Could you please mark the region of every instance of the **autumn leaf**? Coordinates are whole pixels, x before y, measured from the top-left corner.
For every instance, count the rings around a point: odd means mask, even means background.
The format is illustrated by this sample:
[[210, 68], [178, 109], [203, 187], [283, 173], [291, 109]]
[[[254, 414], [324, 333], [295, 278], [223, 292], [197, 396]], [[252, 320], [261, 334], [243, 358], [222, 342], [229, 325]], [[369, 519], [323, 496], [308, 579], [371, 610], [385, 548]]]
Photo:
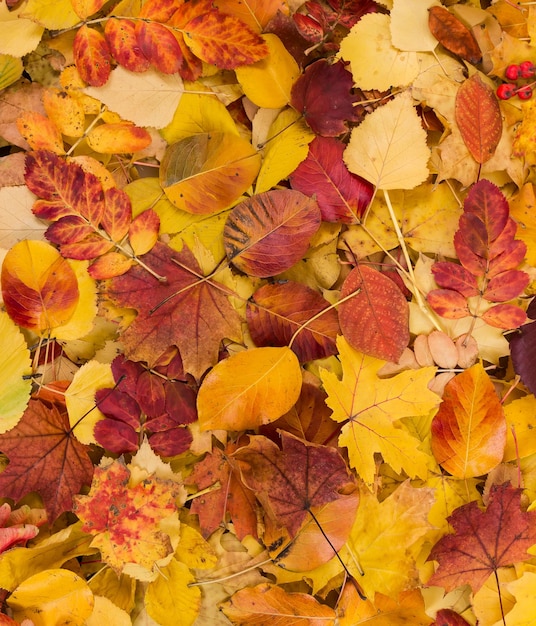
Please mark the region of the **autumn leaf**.
[[305, 625], [310, 626], [331, 626], [335, 619], [335, 613], [333, 609], [326, 605], [321, 604], [313, 597], [307, 594], [294, 592], [288, 593], [280, 587], [268, 584], [263, 584], [255, 587], [242, 589], [233, 595], [230, 600], [221, 606], [221, 610], [236, 625], [256, 624], [260, 626], [268, 626], [276, 621], [283, 620], [286, 625], [293, 626]]
[[363, 265], [357, 265], [346, 278], [341, 289], [341, 299], [353, 294], [354, 296], [339, 305], [339, 319], [342, 332], [349, 344], [354, 348], [374, 357], [397, 362], [409, 342], [409, 312], [407, 302], [401, 291], [392, 280], [376, 270]]
[[459, 478], [468, 478], [486, 474], [502, 461], [506, 440], [506, 422], [501, 402], [495, 392], [493, 384], [480, 363], [475, 365], [459, 374], [446, 385], [442, 403], [432, 422], [431, 429], [431, 442], [433, 454], [440, 465], [450, 474]]
[[[520, 375], [523, 382], [532, 393], [536, 393], [536, 378], [534, 369], [531, 365], [531, 355], [533, 355], [536, 348], [536, 323], [532, 321], [521, 326], [516, 334], [511, 338], [511, 358], [516, 372]], [[533, 300], [527, 309], [527, 315], [531, 321], [536, 319], [536, 306]]]
[[498, 486], [494, 485], [491, 490], [487, 509], [483, 512], [474, 501], [455, 510], [448, 520], [455, 532], [441, 538], [434, 546], [428, 559], [438, 561], [440, 565], [427, 584], [443, 586], [447, 591], [465, 584], [469, 584], [475, 593], [480, 589], [489, 576], [499, 568], [527, 560], [531, 557], [526, 550], [536, 543], [536, 512], [524, 512], [521, 508], [521, 490], [513, 488], [509, 483]]
[[96, 87], [100, 87], [106, 83], [110, 75], [111, 67], [111, 59], [110, 50], [105, 38], [99, 31], [84, 24], [76, 33], [73, 45], [73, 51], [75, 63], [82, 79], [89, 85]]
[[[127, 564], [134, 564], [151, 571], [156, 563], [172, 552], [172, 548], [169, 537], [161, 526], [162, 521], [176, 513], [177, 507], [175, 500], [179, 494], [179, 484], [152, 476], [137, 481], [131, 470], [120, 460], [109, 463], [106, 467], [96, 467], [89, 495], [75, 496], [73, 510], [83, 523], [83, 530], [94, 536], [92, 546], [100, 549], [103, 559], [119, 574]], [[143, 525], [138, 524], [143, 519]]]
[[[228, 338], [234, 340], [241, 340], [239, 318], [226, 297], [227, 290], [218, 283], [204, 280], [190, 251], [186, 247], [179, 254], [164, 244], [158, 242], [150, 253], [143, 256], [143, 261], [156, 273], [168, 279], [164, 284], [139, 267], [133, 267], [124, 275], [113, 279], [106, 289], [106, 295], [119, 305], [138, 309], [138, 316], [122, 335], [126, 354], [130, 359], [148, 361], [151, 365], [170, 345], [179, 345], [185, 369], [197, 377], [201, 376], [207, 368], [216, 363], [221, 339]], [[205, 311], [202, 320], [190, 312], [197, 311], [200, 306]]]
[[474, 36], [470, 30], [455, 16], [442, 6], [434, 6], [429, 9], [429, 23], [430, 31], [434, 36], [446, 49], [473, 64], [478, 62], [482, 58], [482, 53]]
[[[65, 511], [71, 510], [72, 496], [79, 492], [83, 486], [90, 483], [93, 472], [93, 465], [87, 454], [88, 448], [74, 439], [66, 414], [61, 412], [57, 407], [37, 400], [31, 400], [22, 418], [14, 428], [0, 436], [0, 446], [10, 461], [6, 469], [0, 473], [0, 488], [5, 496], [18, 500], [32, 491], [37, 492], [43, 499], [50, 524], [56, 520], [59, 515]], [[21, 441], [32, 441], [31, 447], [21, 447]]]
[[[384, 362], [355, 351], [342, 336], [337, 342], [343, 373], [341, 381], [332, 372], [322, 371], [321, 376], [324, 387], [328, 395], [327, 404], [333, 411], [332, 419], [343, 424], [338, 444], [348, 449], [350, 463], [368, 486], [372, 486], [376, 470], [374, 454], [380, 452], [386, 462], [397, 471], [403, 470], [411, 477], [427, 475], [428, 456], [419, 449], [420, 442], [405, 429], [398, 420], [408, 416], [425, 415], [440, 403], [439, 397], [427, 389], [427, 385], [433, 376], [436, 368], [422, 368], [417, 371], [404, 371], [390, 379], [381, 379], [376, 375]], [[369, 389], [375, 389], [372, 396], [365, 392]]]

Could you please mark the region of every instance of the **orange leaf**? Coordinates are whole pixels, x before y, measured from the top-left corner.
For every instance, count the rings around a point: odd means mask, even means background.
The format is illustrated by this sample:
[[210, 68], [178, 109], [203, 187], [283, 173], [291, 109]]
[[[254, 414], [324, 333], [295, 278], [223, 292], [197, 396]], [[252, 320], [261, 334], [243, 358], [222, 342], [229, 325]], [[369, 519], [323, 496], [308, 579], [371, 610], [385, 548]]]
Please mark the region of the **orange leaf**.
[[148, 209], [138, 215], [131, 223], [129, 229], [129, 240], [135, 254], [138, 256], [145, 254], [151, 250], [158, 239], [160, 223], [160, 219], [157, 213], [153, 209]]
[[234, 69], [241, 66], [251, 64], [267, 56], [269, 51], [264, 39], [236, 17], [225, 14], [217, 10], [212, 10], [191, 19], [184, 27], [185, 35], [185, 41], [194, 54], [206, 62], [215, 65], [221, 69]]
[[259, 171], [261, 158], [249, 142], [235, 134], [218, 132], [196, 134], [169, 146], [161, 162], [160, 171], [160, 183], [170, 201], [180, 209], [195, 214], [211, 214], [231, 206], [251, 185]]
[[65, 153], [62, 136], [60, 130], [50, 119], [39, 113], [34, 111], [26, 111], [16, 120], [17, 128], [21, 134], [33, 150], [49, 150], [60, 155]]
[[80, 137], [83, 135], [85, 126], [85, 115], [84, 108], [81, 102], [68, 94], [66, 91], [62, 91], [58, 89], [48, 88], [43, 93], [43, 103], [46, 111], [49, 118], [59, 130], [63, 134], [72, 137]]
[[165, 74], [172, 74], [178, 72], [182, 65], [182, 52], [180, 44], [173, 32], [165, 26], [157, 22], [150, 22], [140, 21], [136, 23], [136, 36], [138, 44], [142, 54], [150, 61], [157, 70]]
[[88, 270], [89, 275], [96, 280], [102, 280], [111, 278], [125, 274], [132, 266], [134, 262], [133, 260], [117, 252], [107, 252], [92, 263]]
[[89, 495], [75, 495], [73, 511], [83, 523], [82, 530], [95, 536], [91, 545], [99, 548], [104, 561], [119, 574], [126, 563], [133, 563], [151, 570], [155, 562], [171, 553], [172, 549], [169, 537], [160, 527], [160, 522], [177, 512], [175, 499], [180, 493], [180, 484], [150, 475], [139, 481], [134, 480], [129, 469], [120, 461], [114, 461], [104, 468], [97, 466]]
[[122, 66], [130, 71], [137, 72], [143, 72], [150, 67], [150, 60], [143, 53], [138, 44], [136, 33], [136, 24], [133, 20], [119, 19], [112, 17], [106, 22], [104, 33], [112, 54], [116, 61]]
[[332, 626], [335, 622], [335, 611], [328, 606], [320, 604], [313, 596], [303, 593], [292, 592], [288, 594], [283, 588], [273, 585], [264, 583], [253, 587], [247, 587], [238, 591], [226, 602], [221, 605], [221, 610], [234, 624], [239, 625], [271, 626], [275, 623], [283, 623], [287, 626]]
[[481, 59], [482, 55], [481, 51], [473, 34], [462, 22], [442, 6], [432, 6], [429, 10], [429, 27], [432, 34], [446, 49], [471, 63], [475, 64]]
[[78, 283], [75, 273], [67, 261], [51, 246], [46, 242], [24, 240], [12, 247], [5, 256], [1, 273], [2, 293], [7, 314], [19, 325], [42, 335], [67, 322], [73, 314], [78, 303], [79, 295]]
[[182, 3], [175, 0], [147, 0], [143, 5], [137, 17], [164, 23], [168, 21], [174, 14]]
[[492, 382], [480, 363], [455, 376], [446, 386], [442, 404], [432, 422], [431, 431], [431, 443], [434, 456], [443, 469], [458, 478], [468, 478], [486, 474], [499, 464], [502, 460], [506, 443], [506, 421], [503, 409]]
[[99, 31], [89, 28], [85, 23], [76, 33], [73, 43], [73, 53], [76, 66], [81, 78], [88, 84], [96, 87], [104, 85], [108, 80], [111, 70], [111, 57], [109, 48], [105, 38]]
[[89, 147], [96, 152], [105, 154], [126, 153], [133, 153], [141, 151], [151, 143], [151, 135], [144, 129], [126, 122], [105, 124], [96, 127], [91, 130], [86, 137]]
[[355, 349], [377, 358], [397, 362], [409, 342], [409, 313], [407, 301], [398, 287], [392, 280], [376, 270], [360, 264], [352, 270], [345, 280], [341, 292], [341, 299], [353, 293], [357, 294], [339, 306], [339, 320], [342, 332], [350, 345]]
[[278, 12], [288, 16], [288, 7], [285, 0], [216, 0], [214, 3], [215, 7], [223, 12], [234, 16], [239, 19], [256, 32], [262, 32], [264, 28]]
[[502, 117], [497, 98], [493, 90], [476, 74], [464, 81], [458, 90], [455, 103], [455, 119], [462, 136], [463, 140], [469, 151], [478, 164], [482, 164], [489, 160], [494, 154], [502, 134]]
[[307, 250], [311, 239], [318, 229], [321, 221], [320, 210], [316, 201], [295, 190], [272, 190], [254, 196], [238, 204], [229, 214], [224, 231], [224, 243], [228, 258], [237, 268], [248, 274], [262, 278], [276, 275], [288, 269], [300, 260]]

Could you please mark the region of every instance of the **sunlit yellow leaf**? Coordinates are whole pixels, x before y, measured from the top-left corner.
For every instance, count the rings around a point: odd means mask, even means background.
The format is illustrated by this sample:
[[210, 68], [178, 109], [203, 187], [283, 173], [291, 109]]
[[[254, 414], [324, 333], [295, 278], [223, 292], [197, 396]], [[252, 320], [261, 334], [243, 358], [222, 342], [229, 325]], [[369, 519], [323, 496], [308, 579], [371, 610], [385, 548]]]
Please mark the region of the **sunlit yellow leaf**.
[[113, 124], [104, 124], [96, 127], [91, 130], [86, 137], [89, 147], [96, 152], [107, 154], [122, 153], [133, 153], [141, 151], [151, 143], [151, 136], [145, 129], [126, 123], [115, 123]]
[[409, 85], [418, 74], [420, 69], [418, 53], [410, 51], [402, 51], [394, 47], [391, 40], [390, 16], [379, 13], [370, 13], [363, 16], [351, 30], [349, 34], [342, 40], [339, 54], [342, 59], [350, 62], [350, 69], [357, 87], [368, 90], [376, 89], [382, 91], [394, 87]]
[[105, 417], [95, 405], [95, 393], [97, 389], [108, 387], [112, 388], [115, 384], [110, 365], [90, 360], [77, 371], [65, 395], [65, 399], [71, 425], [74, 433], [78, 440], [86, 444], [96, 443], [93, 433], [94, 424]]
[[130, 616], [128, 613], [117, 606], [110, 600], [103, 596], [94, 596], [94, 606], [93, 611], [88, 619], [85, 621], [84, 626], [101, 626], [104, 624], [113, 624], [113, 626], [132, 626], [132, 621]]
[[431, 34], [428, 22], [429, 20], [429, 14], [428, 9], [433, 5], [437, 4], [437, 0], [394, 0], [393, 7], [391, 14], [391, 33], [393, 45], [400, 50], [407, 51], [432, 51], [437, 47], [438, 43], [435, 37]]
[[161, 162], [160, 173], [160, 182], [167, 196], [174, 205], [185, 211], [196, 214], [210, 214], [230, 207], [252, 183], [258, 173], [260, 165], [260, 157], [249, 142], [239, 136], [228, 133], [202, 133], [184, 139], [170, 146]]
[[4, 433], [14, 427], [22, 416], [29, 400], [31, 389], [31, 379], [22, 377], [31, 373], [31, 367], [30, 354], [23, 336], [19, 329], [5, 312], [0, 312], [0, 370], [2, 374], [0, 381], [0, 404], [1, 408], [0, 427], [0, 433]]
[[148, 614], [161, 626], [189, 626], [194, 623], [197, 618], [201, 603], [201, 592], [199, 586], [188, 586], [196, 581], [187, 566], [174, 559], [166, 567], [160, 568], [160, 575], [157, 580], [149, 584], [145, 597], [145, 604]]
[[48, 88], [43, 93], [43, 103], [48, 116], [62, 134], [72, 137], [80, 137], [84, 134], [85, 120], [85, 114], [83, 106], [80, 101], [70, 96], [67, 92], [52, 88]]
[[282, 111], [270, 128], [267, 139], [264, 144], [262, 164], [257, 178], [255, 192], [259, 193], [269, 190], [291, 174], [302, 161], [307, 157], [309, 146], [315, 135], [304, 121], [299, 113], [293, 109], [289, 108]]
[[9, 598], [7, 602], [13, 613], [16, 620], [21, 621], [26, 619], [31, 620], [35, 626], [56, 626], [60, 624], [68, 624], [74, 626], [84, 626], [87, 619], [93, 611], [94, 601], [93, 595], [86, 582], [73, 572], [63, 569], [52, 569], [33, 575], [18, 586]]
[[[181, 99], [170, 123], [160, 131], [164, 139], [170, 144], [195, 134], [210, 132], [221, 132], [238, 134], [237, 126], [230, 113], [221, 101], [201, 83], [189, 83], [185, 86], [186, 90]], [[197, 92], [207, 90], [207, 93], [193, 93], [194, 89]]]
[[276, 35], [266, 33], [263, 37], [269, 48], [269, 56], [251, 65], [244, 66], [236, 69], [236, 76], [243, 89], [246, 96], [255, 104], [260, 107], [273, 108], [280, 108], [289, 104], [291, 87], [300, 74], [300, 69], [294, 58]]
[[55, 30], [59, 30], [69, 28], [80, 22], [79, 16], [75, 12], [71, 0], [55, 0], [53, 4], [45, 0], [29, 0], [23, 7], [21, 14], [33, 20], [48, 29]]
[[298, 399], [302, 382], [301, 369], [296, 355], [287, 347], [267, 347], [252, 349], [238, 353], [220, 362], [207, 374], [200, 387], [197, 402], [199, 420], [202, 430], [219, 429], [238, 431], [256, 427], [276, 420], [289, 410]]
[[411, 189], [423, 182], [429, 176], [428, 165], [430, 151], [426, 142], [426, 133], [414, 107], [411, 95], [406, 91], [366, 116], [363, 122], [352, 131], [350, 142], [344, 153], [344, 159], [350, 171], [361, 176], [380, 189]]
[[45, 27], [36, 23], [30, 19], [26, 19], [23, 15], [26, 11], [26, 4], [10, 12], [7, 2], [0, 2], [0, 53], [9, 55], [13, 57], [21, 57], [33, 51], [38, 46]]
[[218, 560], [216, 552], [197, 530], [190, 526], [182, 524], [180, 530], [180, 540], [175, 552], [176, 559], [190, 568], [195, 569], [210, 569], [214, 567]]
[[0, 54], [0, 90], [4, 89], [19, 79], [23, 71], [22, 59], [5, 54]]

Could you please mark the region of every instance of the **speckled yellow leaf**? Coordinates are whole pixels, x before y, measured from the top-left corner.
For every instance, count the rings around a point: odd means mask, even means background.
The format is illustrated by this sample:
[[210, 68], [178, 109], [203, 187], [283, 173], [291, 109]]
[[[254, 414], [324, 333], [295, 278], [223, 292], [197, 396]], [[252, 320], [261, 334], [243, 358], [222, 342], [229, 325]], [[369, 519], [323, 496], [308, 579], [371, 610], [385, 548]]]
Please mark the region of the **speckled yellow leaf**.
[[526, 260], [532, 266], [536, 266], [536, 247], [534, 243], [536, 240], [536, 195], [533, 183], [527, 183], [521, 189], [513, 198], [509, 200], [511, 217], [517, 222], [518, 226], [516, 234], [516, 238], [520, 239], [527, 244]]
[[514, 461], [518, 458], [523, 458], [536, 453], [536, 439], [533, 432], [536, 428], [536, 398], [531, 394], [512, 401], [504, 406], [504, 412], [507, 424], [507, 438], [503, 461], [505, 462]]
[[43, 91], [43, 103], [48, 116], [62, 134], [72, 137], [80, 137], [84, 134], [85, 120], [85, 113], [82, 103], [78, 100], [72, 97], [65, 91], [55, 88], [49, 88]]

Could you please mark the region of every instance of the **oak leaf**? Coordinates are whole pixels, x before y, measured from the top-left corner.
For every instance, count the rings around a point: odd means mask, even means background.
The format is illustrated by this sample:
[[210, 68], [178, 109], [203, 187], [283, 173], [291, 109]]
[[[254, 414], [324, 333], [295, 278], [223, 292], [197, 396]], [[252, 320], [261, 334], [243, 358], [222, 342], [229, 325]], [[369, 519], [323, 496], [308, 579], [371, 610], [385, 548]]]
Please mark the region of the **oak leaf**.
[[[376, 471], [375, 453], [381, 453], [385, 462], [398, 472], [403, 469], [410, 477], [426, 476], [430, 457], [419, 449], [420, 441], [411, 435], [400, 422], [401, 418], [427, 414], [439, 404], [440, 398], [426, 387], [435, 374], [435, 368], [429, 367], [403, 372], [390, 379], [379, 379], [377, 372], [385, 362], [355, 351], [344, 338], [340, 337], [337, 342], [343, 374], [340, 381], [334, 373], [323, 370], [321, 376], [324, 387], [328, 395], [327, 404], [333, 410], [332, 419], [343, 424], [338, 444], [347, 447], [350, 463], [368, 486], [372, 488]], [[367, 393], [371, 389], [375, 390], [373, 394]]]
[[[83, 486], [90, 483], [93, 472], [93, 465], [88, 456], [88, 448], [76, 440], [69, 425], [67, 415], [54, 406], [37, 400], [31, 400], [27, 409], [15, 428], [0, 436], [0, 447], [10, 460], [7, 467], [0, 475], [0, 489], [5, 496], [18, 500], [34, 490], [43, 498], [49, 522], [53, 523], [62, 512], [71, 510], [72, 496], [80, 491]], [[21, 446], [21, 441], [31, 441], [31, 446]]]
[[526, 551], [536, 543], [536, 511], [526, 512], [521, 509], [521, 489], [514, 488], [508, 483], [492, 486], [488, 505], [485, 511], [481, 511], [476, 500], [455, 510], [448, 520], [455, 532], [441, 538], [432, 549], [428, 560], [439, 561], [439, 567], [427, 584], [442, 586], [448, 591], [465, 584], [470, 585], [475, 593], [480, 589], [489, 576], [500, 568], [533, 558]]
[[131, 470], [120, 460], [116, 460], [103, 467], [96, 467], [89, 495], [75, 496], [73, 510], [83, 523], [83, 530], [94, 536], [91, 546], [100, 549], [102, 556], [106, 563], [119, 574], [127, 564], [134, 564], [151, 571], [157, 562], [168, 555], [173, 551], [169, 537], [161, 525], [164, 520], [176, 514], [177, 506], [175, 500], [180, 494], [180, 487], [178, 483], [151, 475], [137, 481]]
[[[151, 366], [169, 346], [177, 345], [181, 352], [185, 370], [199, 378], [209, 367], [217, 362], [219, 347], [223, 338], [241, 341], [240, 319], [227, 299], [225, 288], [219, 283], [203, 279], [194, 257], [186, 247], [178, 254], [164, 244], [158, 242], [150, 253], [143, 257], [143, 262], [158, 274], [168, 279], [164, 284], [139, 267], [133, 267], [124, 275], [111, 280], [105, 291], [107, 296], [120, 306], [135, 308], [138, 312], [138, 316], [121, 336], [127, 359], [147, 361]], [[203, 311], [202, 319], [196, 314], [200, 307]]]

